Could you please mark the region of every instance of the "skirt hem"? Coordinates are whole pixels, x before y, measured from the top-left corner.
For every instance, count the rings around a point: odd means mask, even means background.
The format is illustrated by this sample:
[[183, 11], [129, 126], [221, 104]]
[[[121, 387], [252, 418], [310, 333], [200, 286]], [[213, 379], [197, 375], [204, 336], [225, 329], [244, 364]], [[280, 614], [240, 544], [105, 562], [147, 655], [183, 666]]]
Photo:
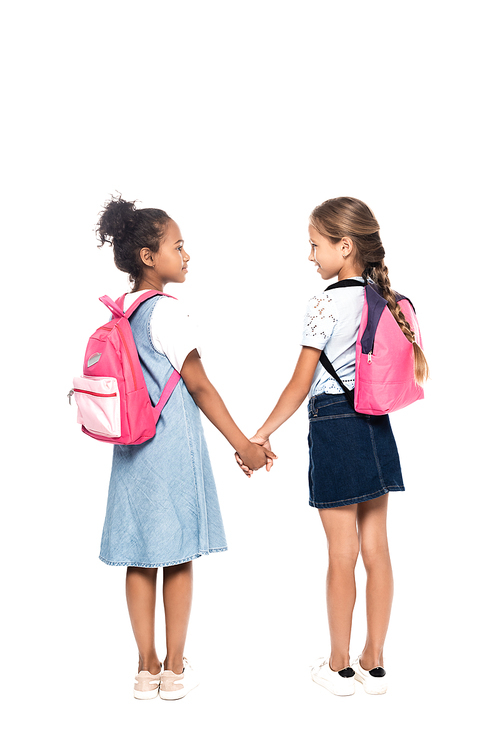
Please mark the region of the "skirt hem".
[[386, 487], [372, 494], [354, 498], [345, 500], [339, 500], [328, 503], [319, 503], [309, 500], [309, 505], [317, 509], [331, 508], [350, 505], [367, 501], [374, 499], [390, 492], [405, 491], [404, 486], [389, 486], [391, 487]]
[[158, 563], [147, 564], [128, 561], [112, 561], [108, 560], [101, 555], [99, 555], [99, 559], [106, 564], [110, 566], [121, 566], [147, 568], [159, 568], [178, 565], [191, 561], [204, 555], [210, 555], [208, 554], [227, 551], [227, 545], [226, 547], [216, 548], [198, 552], [198, 553], [180, 560]]

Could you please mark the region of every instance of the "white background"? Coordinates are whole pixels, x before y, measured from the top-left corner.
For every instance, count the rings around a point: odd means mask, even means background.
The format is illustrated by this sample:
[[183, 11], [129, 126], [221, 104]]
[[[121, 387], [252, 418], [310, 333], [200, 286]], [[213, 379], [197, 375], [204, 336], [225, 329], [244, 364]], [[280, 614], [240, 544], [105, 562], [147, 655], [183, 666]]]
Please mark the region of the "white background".
[[[2, 232], [7, 299], [3, 309], [4, 521], [2, 529], [4, 658], [2, 680], [18, 747], [45, 740], [53, 746], [138, 747], [143, 740], [159, 745], [226, 747], [345, 744], [393, 747], [483, 742], [492, 727], [496, 619], [492, 601], [496, 591], [497, 459], [496, 330], [498, 223], [498, 120], [493, 2], [260, 2], [100, 2], [28, 2], [7, 11], [2, 33], [4, 84]], [[329, 651], [325, 604], [326, 547], [317, 512], [307, 506], [307, 422], [305, 406], [271, 440], [279, 459], [270, 476], [261, 471], [248, 481], [234, 465], [231, 448], [209, 423], [205, 426], [231, 551], [195, 561], [195, 597], [186, 653], [203, 678], [201, 686], [180, 703], [140, 703], [131, 697], [137, 658], [124, 597], [124, 569], [106, 567], [98, 560], [111, 450], [80, 435], [65, 396], [80, 368], [88, 335], [107, 317], [97, 297], [127, 290], [126, 278], [114, 268], [110, 248], [97, 249], [93, 229], [102, 206], [115, 190], [144, 207], [162, 207], [179, 222], [191, 260], [187, 283], [167, 290], [187, 301], [202, 324], [204, 366], [241, 428], [250, 435], [262, 422], [289, 378], [298, 356], [304, 302], [324, 285], [308, 262], [307, 218], [314, 205], [338, 194], [359, 197], [372, 207], [380, 223], [392, 285], [415, 301], [432, 374], [424, 401], [393, 417], [407, 491], [390, 499], [390, 534], [396, 593], [385, 658], [392, 685], [384, 698], [367, 697], [359, 686], [351, 700], [335, 698], [310, 680], [308, 664]], [[362, 565], [350, 656], [357, 657], [364, 640]], [[163, 657], [161, 610], [158, 611], [158, 652]]]

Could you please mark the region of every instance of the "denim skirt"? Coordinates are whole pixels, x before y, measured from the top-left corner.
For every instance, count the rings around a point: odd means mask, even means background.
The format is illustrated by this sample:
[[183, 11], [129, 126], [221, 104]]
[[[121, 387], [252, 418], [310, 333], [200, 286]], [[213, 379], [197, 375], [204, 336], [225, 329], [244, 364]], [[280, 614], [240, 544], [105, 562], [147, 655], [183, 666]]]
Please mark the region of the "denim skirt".
[[344, 394], [337, 395], [323, 393], [310, 399], [308, 408], [309, 414], [309, 505], [322, 509], [360, 503], [396, 491], [404, 491], [399, 457], [388, 415], [374, 416], [360, 414], [354, 411]]

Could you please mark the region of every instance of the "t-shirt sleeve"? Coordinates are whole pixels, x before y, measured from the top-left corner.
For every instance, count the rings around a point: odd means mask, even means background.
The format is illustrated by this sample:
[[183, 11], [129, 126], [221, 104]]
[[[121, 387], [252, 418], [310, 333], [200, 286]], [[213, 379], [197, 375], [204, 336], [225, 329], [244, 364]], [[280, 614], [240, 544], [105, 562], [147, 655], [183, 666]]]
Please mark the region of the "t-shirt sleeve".
[[176, 370], [180, 372], [187, 356], [192, 350], [196, 349], [201, 357], [201, 351], [198, 328], [188, 313], [183, 303], [172, 298], [162, 297], [156, 304], [151, 321], [151, 337], [153, 345], [158, 351], [166, 356]]
[[337, 313], [336, 306], [332, 297], [326, 294], [322, 294], [313, 297], [309, 300], [304, 318], [302, 340], [300, 345], [316, 348], [322, 350], [324, 349], [333, 332], [337, 319]]

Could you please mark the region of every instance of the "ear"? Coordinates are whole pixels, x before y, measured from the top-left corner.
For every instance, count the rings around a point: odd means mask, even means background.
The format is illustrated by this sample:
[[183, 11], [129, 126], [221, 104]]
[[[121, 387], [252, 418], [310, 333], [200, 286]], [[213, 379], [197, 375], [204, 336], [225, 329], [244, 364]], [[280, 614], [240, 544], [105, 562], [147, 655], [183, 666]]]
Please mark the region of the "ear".
[[141, 260], [143, 264], [154, 268], [154, 263], [153, 254], [149, 248], [145, 247], [146, 248], [141, 248], [139, 255]]
[[352, 254], [354, 247], [351, 237], [343, 237], [341, 240], [341, 244], [340, 246], [343, 257], [346, 258]]

